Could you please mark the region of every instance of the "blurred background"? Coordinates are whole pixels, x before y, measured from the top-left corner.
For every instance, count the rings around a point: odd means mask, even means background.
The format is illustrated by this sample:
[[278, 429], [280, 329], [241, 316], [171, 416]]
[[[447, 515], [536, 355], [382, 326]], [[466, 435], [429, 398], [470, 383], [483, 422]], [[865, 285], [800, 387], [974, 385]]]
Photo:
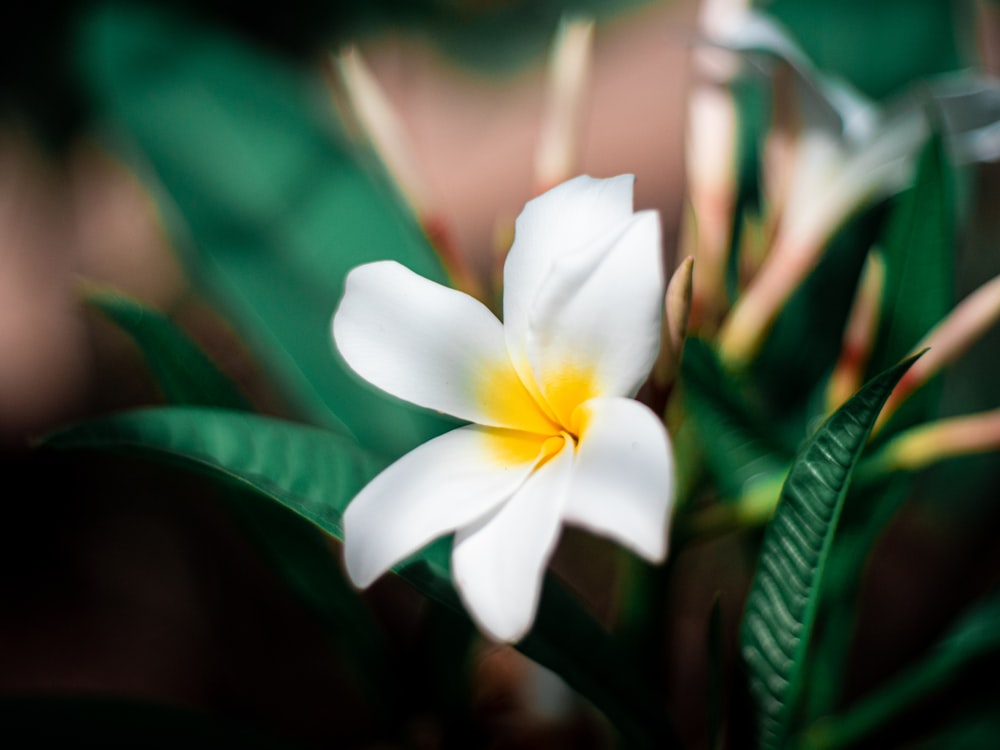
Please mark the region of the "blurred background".
[[[486, 287], [509, 241], [513, 219], [538, 189], [534, 161], [546, 104], [546, 56], [564, 13], [590, 13], [596, 18], [591, 76], [582, 108], [577, 170], [599, 177], [635, 173], [637, 208], [659, 209], [671, 266], [684, 204], [684, 129], [696, 0], [585, 2], [506, 0], [380, 0], [366, 3], [78, 2], [24, 6], [2, 32], [0, 48], [0, 449], [6, 477], [0, 570], [0, 712], [5, 727], [41, 729], [53, 714], [25, 697], [52, 696], [67, 735], [128, 739], [128, 720], [148, 728], [184, 725], [168, 708], [188, 710], [221, 738], [335, 747], [412, 747], [609, 747], [614, 738], [603, 718], [514, 651], [475, 642], [470, 694], [440, 668], [447, 633], [466, 643], [468, 626], [433, 608], [397, 579], [380, 581], [365, 598], [393, 643], [392, 668], [411, 703], [391, 732], [372, 710], [324, 631], [270, 570], [200, 479], [108, 457], [40, 456], [29, 451], [32, 440], [59, 425], [110, 411], [163, 402], [134, 346], [119, 330], [79, 302], [83, 280], [120, 290], [177, 321], [241, 387], [260, 412], [298, 419], [313, 407], [290, 362], [303, 360], [294, 343], [327, 336], [306, 328], [333, 313], [337, 288], [312, 274], [319, 256], [345, 246], [343, 263], [386, 255], [396, 238], [412, 236], [412, 219], [374, 210], [399, 201], [343, 109], [344, 94], [330, 55], [354, 45], [380, 84], [402, 122], [435, 228], [477, 281]], [[884, 616], [871, 621], [859, 648], [880, 655], [872, 672], [858, 676], [856, 690], [878, 681], [919, 650], [945, 625], [943, 612], [987, 586], [1000, 566], [993, 544], [963, 529], [948, 536], [926, 530], [919, 514], [906, 532], [890, 535], [876, 582], [895, 592]], [[689, 696], [704, 689], [704, 621], [716, 591], [697, 588], [699, 579], [731, 584], [738, 602], [747, 566], [724, 543], [678, 560], [677, 619], [665, 641], [676, 720], [693, 747], [705, 740], [700, 702]], [[996, 255], [998, 171], [987, 164], [972, 174], [971, 226], [957, 264], [963, 284], [1000, 271]], [[992, 2], [939, 3], [955, 28], [936, 29], [965, 64], [999, 72], [1000, 15]], [[875, 96], [886, 96], [906, 84], [935, 53], [903, 34], [911, 68], [868, 82]], [[570, 538], [556, 568], [580, 566], [601, 543]], [[599, 613], [611, 597], [598, 571], [580, 591]], [[152, 703], [149, 715], [125, 711], [121, 699]], [[309, 298], [301, 317], [280, 311], [294, 298]], [[979, 364], [969, 364], [970, 389], [983, 388]], [[115, 698], [111, 704], [81, 702], [80, 695]], [[897, 638], [899, 622], [922, 622]], [[843, 42], [853, 25], [831, 27]], [[814, 51], [828, 44], [816, 27]], [[906, 17], [907, 3], [885, 3]]]
[[[367, 597], [396, 644], [393, 672], [412, 701], [400, 729], [373, 715], [320, 625], [281, 584], [199, 480], [133, 461], [42, 457], [27, 451], [32, 439], [61, 424], [106, 412], [163, 402], [129, 338], [80, 302], [82, 279], [118, 289], [177, 321], [266, 414], [299, 415], [233, 323], [199, 240], [231, 235], [242, 253], [292, 254], [352, 231], [351, 242], [385, 242], [386, 228], [356, 220], [298, 218], [287, 206], [318, 200], [343, 177], [338, 172], [344, 152], [360, 151], [340, 123], [330, 54], [356, 44], [404, 123], [421, 180], [457, 250], [484, 283], [507, 247], [513, 219], [536, 190], [533, 161], [545, 105], [546, 57], [565, 11], [597, 13], [594, 53], [580, 132], [579, 169], [597, 176], [636, 173], [638, 206], [661, 209], [667, 237], [675, 236], [681, 202], [684, 95], [693, 3], [410, 2], [369, 3], [68, 3], [24, 8], [3, 33], [0, 100], [0, 438], [7, 481], [0, 595], [0, 714], [7, 729], [146, 744], [180, 731], [174, 715], [135, 716], [132, 701], [189, 709], [223, 724], [221, 737], [252, 745], [273, 735], [308, 746], [366, 746], [386, 736], [402, 736], [409, 747], [604, 747], [613, 737], [601, 717], [559, 688], [546, 700], [545, 676], [513, 650], [485, 647], [476, 663], [475, 694], [456, 696], [426, 637], [451, 615], [433, 613], [404, 583], [385, 579]], [[292, 279], [268, 277], [290, 295], [302, 294]], [[444, 631], [467, 643], [467, 626], [454, 621]], [[337, 302], [335, 289], [321, 300], [327, 320]], [[40, 707], [23, 697], [52, 697]], [[133, 724], [153, 731], [130, 736]]]

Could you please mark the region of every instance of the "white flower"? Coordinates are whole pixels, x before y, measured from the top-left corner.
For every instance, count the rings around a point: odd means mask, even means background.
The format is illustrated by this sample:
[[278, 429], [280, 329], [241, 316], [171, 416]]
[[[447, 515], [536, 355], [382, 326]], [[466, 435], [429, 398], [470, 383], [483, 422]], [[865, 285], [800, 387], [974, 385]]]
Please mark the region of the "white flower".
[[623, 544], [652, 562], [664, 559], [674, 480], [669, 441], [663, 424], [651, 410], [630, 398], [644, 381], [657, 354], [664, 296], [659, 220], [655, 211], [632, 212], [632, 175], [603, 180], [580, 176], [530, 201], [516, 222], [515, 241], [505, 264], [504, 324], [473, 298], [420, 277], [393, 261], [374, 262], [354, 269], [347, 277], [345, 295], [333, 319], [333, 337], [343, 358], [364, 379], [401, 399], [472, 422], [426, 443], [394, 463], [361, 491], [344, 513], [344, 552], [350, 580], [362, 588], [434, 539], [454, 532], [451, 572], [462, 601], [483, 631], [499, 641], [517, 641], [532, 627], [544, 571], [564, 523], [575, 524]]

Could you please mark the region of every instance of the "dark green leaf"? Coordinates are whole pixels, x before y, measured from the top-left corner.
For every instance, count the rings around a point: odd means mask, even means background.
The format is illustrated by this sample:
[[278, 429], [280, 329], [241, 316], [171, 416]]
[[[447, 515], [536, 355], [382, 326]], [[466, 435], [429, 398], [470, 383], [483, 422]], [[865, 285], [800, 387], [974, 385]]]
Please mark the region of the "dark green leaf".
[[[879, 331], [869, 372], [878, 372], [912, 351], [926, 333], [946, 315], [953, 303], [955, 234], [955, 222], [950, 170], [943, 144], [938, 137], [928, 143], [920, 157], [914, 186], [895, 200], [881, 245], [886, 260], [886, 284]], [[892, 421], [893, 428], [906, 426], [926, 415], [929, 404], [926, 392], [912, 397]]]
[[840, 354], [844, 330], [856, 288], [868, 250], [876, 238], [883, 219], [883, 207], [879, 205], [864, 209], [844, 222], [829, 240], [817, 265], [794, 292], [780, 312], [752, 366], [752, 372], [757, 387], [772, 409], [773, 417], [789, 423], [786, 429], [791, 434], [802, 435], [808, 428], [806, 420], [811, 413], [810, 400], [816, 397], [816, 385], [824, 381]]
[[534, 628], [516, 647], [531, 658], [562, 676], [568, 684], [599, 708], [620, 731], [630, 747], [664, 750], [680, 745], [666, 713], [662, 697], [656, 695], [636, 665], [579, 603], [552, 575], [547, 575]]
[[[920, 701], [946, 690], [960, 681], [966, 669], [990, 657], [1000, 656], [1000, 594], [995, 593], [964, 614], [948, 633], [924, 660], [911, 667], [883, 688], [842, 715], [818, 722], [805, 735], [807, 746], [829, 748], [846, 747], [862, 739]], [[995, 731], [997, 727], [994, 723], [990, 728]]]
[[358, 684], [364, 688], [371, 707], [382, 710], [396, 699], [394, 681], [389, 671], [385, 638], [374, 617], [346, 579], [330, 537], [285, 507], [252, 491], [220, 492], [225, 506], [265, 560], [275, 571], [286, 586], [326, 629], [339, 653], [351, 667]]
[[90, 10], [78, 43], [83, 74], [108, 120], [122, 130], [114, 134], [131, 147], [130, 153], [153, 187], [193, 276], [231, 316], [237, 328], [308, 420], [351, 432], [367, 447], [396, 457], [447, 428], [447, 421], [382, 394], [360, 381], [337, 356], [330, 337], [330, 321], [341, 295], [346, 272], [362, 263], [391, 257], [427, 277], [444, 282], [444, 272], [419, 227], [403, 208], [391, 186], [365, 169], [337, 125], [319, 72], [297, 68], [216, 27], [200, 26], [164, 7], [135, 4], [103, 4]]
[[768, 525], [741, 626], [741, 652], [749, 671], [751, 691], [756, 703], [760, 745], [764, 748], [783, 748], [791, 732], [802, 687], [806, 653], [812, 633], [826, 561], [852, 473], [874, 423], [889, 393], [913, 360], [908, 360], [877, 376], [826, 421], [798, 453], [784, 486], [774, 517]]
[[[194, 408], [160, 408], [115, 415], [79, 425], [50, 436], [45, 443], [49, 448], [99, 450], [142, 456], [199, 470], [229, 486], [241, 487], [282, 504], [336, 537], [342, 538], [342, 513], [353, 496], [384, 464], [347, 437], [328, 431], [245, 413]], [[518, 646], [525, 654], [557, 672], [573, 687], [607, 714], [634, 746], [667, 747], [673, 743], [673, 733], [656, 697], [644, 688], [638, 671], [608, 634], [551, 575], [546, 581], [534, 629]], [[397, 567], [397, 572], [424, 594], [464, 613], [450, 580], [450, 539], [441, 539]]]
[[911, 351], [928, 331], [942, 319], [953, 303], [955, 232], [951, 172], [941, 138], [932, 138], [920, 155], [914, 185], [895, 201], [880, 245], [886, 261], [886, 281], [876, 358], [871, 365], [877, 370], [883, 369]]
[[960, 42], [970, 42], [968, 22], [970, 15], [958, 13], [952, 0], [929, 0], [916, 4], [908, 0], [880, 0], [877, 4], [864, 0], [814, 0], [807, 2], [792, 0], [758, 1], [754, 4], [763, 6], [786, 25], [817, 66], [828, 73], [840, 75], [870, 96], [884, 98], [920, 78], [959, 68], [968, 63], [960, 54]]
[[349, 437], [330, 431], [247, 413], [192, 407], [168, 407], [133, 411], [86, 422], [49, 436], [44, 443], [49, 448], [98, 450], [143, 456], [197, 470], [234, 487], [247, 489], [275, 500], [337, 537], [342, 537], [341, 516], [349, 501], [385, 464]]
[[742, 397], [744, 389], [724, 371], [714, 352], [701, 339], [690, 339], [685, 346], [681, 376], [684, 398], [700, 440], [705, 445], [704, 458], [724, 497], [730, 499], [738, 498], [751, 482], [783, 475], [792, 455], [773, 438], [773, 430], [762, 416], [756, 413]]
[[[368, 686], [371, 697], [384, 700], [388, 684], [383, 671], [382, 647], [374, 621], [346, 581], [326, 537], [314, 527], [276, 503], [261, 500], [254, 492], [221, 492], [221, 498], [264, 557], [281, 576], [285, 583], [340, 641], [342, 653], [353, 665], [360, 681]], [[163, 315], [117, 293], [92, 290], [86, 296], [87, 302], [120, 326], [132, 338], [143, 354], [155, 379], [172, 405], [246, 409], [250, 408], [235, 387], [184, 333]]]
[[164, 315], [115, 291], [91, 289], [85, 296], [86, 302], [108, 318], [130, 336], [140, 350], [153, 377], [170, 403], [177, 405], [204, 406], [243, 410], [250, 410], [249, 404], [235, 386], [197, 346]]
[[996, 711], [996, 699], [987, 699], [984, 704], [963, 712], [962, 716], [952, 724], [924, 740], [911, 745], [912, 750], [982, 750], [986, 748], [1000, 747], [1000, 714]]
[[[940, 139], [933, 139], [924, 149], [919, 162], [914, 186], [894, 201], [882, 244], [887, 270], [881, 324], [872, 366], [876, 372], [913, 349], [926, 332], [946, 314], [952, 299], [954, 228], [950, 172]], [[907, 482], [903, 477], [891, 482], [884, 477], [852, 500], [841, 520], [841, 531], [831, 550], [822, 604], [830, 620], [817, 646], [811, 680], [817, 687], [810, 691], [808, 716], [822, 716], [836, 707], [846, 664], [844, 657], [853, 637], [863, 568], [878, 538], [907, 496]], [[913, 396], [891, 423], [894, 428], [906, 425], [928, 412], [929, 400], [927, 390]]]
[[849, 665], [847, 657], [852, 645], [859, 616], [860, 596], [865, 570], [878, 541], [892, 518], [908, 498], [911, 485], [908, 478], [893, 477], [874, 483], [866, 483], [861, 480], [866, 466], [864, 460], [858, 466], [848, 499], [845, 503], [838, 530], [827, 560], [822, 592], [820, 616], [825, 623], [816, 640], [810, 657], [809, 674], [810, 689], [805, 701], [804, 715], [808, 721], [829, 714], [838, 708]]

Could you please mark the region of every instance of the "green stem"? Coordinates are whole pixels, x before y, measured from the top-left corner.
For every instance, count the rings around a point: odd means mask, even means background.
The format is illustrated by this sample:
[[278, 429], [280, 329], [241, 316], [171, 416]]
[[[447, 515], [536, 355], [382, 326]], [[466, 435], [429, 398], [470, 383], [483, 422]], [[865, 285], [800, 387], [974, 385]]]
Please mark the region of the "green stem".
[[932, 660], [910, 671], [853, 709], [838, 717], [827, 717], [816, 722], [804, 734], [800, 747], [804, 750], [833, 750], [849, 746], [884, 726], [920, 700], [928, 696], [940, 687], [953, 670], [953, 665]]

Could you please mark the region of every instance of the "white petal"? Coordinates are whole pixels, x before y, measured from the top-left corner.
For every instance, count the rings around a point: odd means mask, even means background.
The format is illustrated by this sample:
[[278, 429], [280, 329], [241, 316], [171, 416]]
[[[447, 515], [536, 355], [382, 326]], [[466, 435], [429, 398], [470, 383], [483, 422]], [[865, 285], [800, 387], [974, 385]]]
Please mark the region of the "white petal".
[[355, 267], [346, 278], [345, 293], [331, 324], [334, 340], [343, 358], [361, 377], [383, 390], [406, 401], [480, 424], [524, 429], [542, 429], [546, 423], [516, 375], [507, 356], [502, 325], [488, 309], [472, 297], [429, 280], [390, 260]]
[[509, 501], [473, 526], [459, 530], [455, 537], [452, 559], [452, 571], [456, 587], [470, 614], [484, 632], [499, 641], [515, 642], [527, 633], [535, 617], [546, 566], [558, 540], [562, 514], [573, 463], [573, 444], [567, 439], [563, 449], [535, 471]]
[[[649, 373], [659, 347], [665, 288], [658, 215], [650, 210], [635, 214], [616, 236], [600, 238], [588, 251], [558, 260], [541, 287], [533, 304], [527, 338], [527, 351], [534, 378], [564, 425], [569, 426], [567, 413], [590, 397], [633, 395]], [[591, 380], [590, 387], [573, 384], [573, 379]], [[573, 394], [557, 393], [568, 385]]]
[[580, 408], [586, 413], [564, 517], [566, 521], [617, 541], [652, 562], [662, 561], [666, 556], [669, 523], [674, 494], [674, 470], [669, 441], [665, 428], [653, 412], [638, 402], [626, 399], [594, 399]]
[[365, 587], [393, 566], [435, 539], [473, 522], [509, 498], [524, 482], [538, 458], [538, 452], [521, 462], [510, 461], [505, 465], [497, 460], [495, 431], [472, 425], [451, 431], [424, 444], [407, 454], [383, 471], [354, 498], [343, 515], [345, 562], [350, 579], [359, 587]]
[[633, 213], [633, 175], [623, 175], [608, 179], [596, 179], [584, 175], [565, 182], [527, 203], [516, 221], [514, 242], [505, 262], [504, 273], [504, 324], [509, 346], [517, 367], [526, 366], [523, 344], [531, 308], [540, 287], [549, 274], [551, 265], [561, 258], [575, 254], [590, 247], [595, 237], [603, 236], [629, 220]]

